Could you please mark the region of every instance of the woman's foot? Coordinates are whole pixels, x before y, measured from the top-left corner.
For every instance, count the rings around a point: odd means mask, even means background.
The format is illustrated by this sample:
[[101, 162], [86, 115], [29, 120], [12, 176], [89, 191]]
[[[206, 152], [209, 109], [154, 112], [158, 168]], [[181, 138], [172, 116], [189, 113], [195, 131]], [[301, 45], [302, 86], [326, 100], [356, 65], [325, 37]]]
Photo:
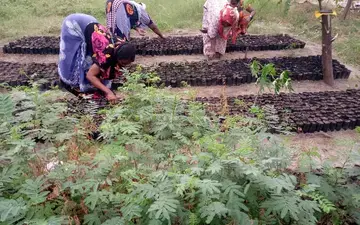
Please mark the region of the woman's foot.
[[221, 59], [222, 55], [219, 53], [215, 53], [214, 58], [217, 59]]
[[208, 61], [211, 61], [215, 59], [215, 55], [207, 55], [206, 58]]

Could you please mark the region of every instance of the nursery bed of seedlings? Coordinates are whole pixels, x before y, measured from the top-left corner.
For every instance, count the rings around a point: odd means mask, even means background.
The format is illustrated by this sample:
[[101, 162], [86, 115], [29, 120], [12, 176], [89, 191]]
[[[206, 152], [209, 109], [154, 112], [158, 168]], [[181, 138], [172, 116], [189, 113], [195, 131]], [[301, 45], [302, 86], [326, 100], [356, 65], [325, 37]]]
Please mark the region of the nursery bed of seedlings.
[[[270, 63], [274, 64], [276, 69], [279, 73], [286, 70], [290, 72], [291, 79], [296, 80], [319, 80], [323, 79], [321, 59], [321, 56], [308, 56], [304, 57], [290, 57], [255, 59], [236, 59], [232, 60], [208, 62], [206, 61], [194, 62], [162, 63], [155, 67], [152, 67], [149, 71], [154, 72], [159, 75], [163, 82], [167, 85], [165, 86], [180, 87], [183, 80], [192, 86], [204, 86], [223, 85], [224, 83], [229, 86], [255, 82], [256, 78], [252, 76], [250, 66], [252, 61], [257, 60], [263, 65]], [[347, 79], [351, 72], [344, 65], [340, 64], [337, 60], [333, 60], [334, 75], [335, 79]]]
[[[168, 55], [191, 54], [201, 54], [203, 50], [203, 40], [202, 36], [179, 36], [177, 37], [171, 37], [164, 40], [158, 39], [142, 38], [144, 39], [134, 39], [133, 43], [137, 46], [138, 54], [147, 55]], [[235, 44], [232, 44], [230, 40], [228, 43], [227, 52], [240, 51], [246, 51], [244, 50], [253, 51], [280, 50], [289, 49], [296, 49], [305, 47], [305, 42], [298, 40], [293, 38], [288, 35], [246, 35], [244, 36], [239, 36]]]
[[54, 63], [49, 64], [39, 63], [31, 63], [27, 64], [7, 62], [0, 61], [0, 83], [6, 83], [11, 86], [26, 86], [30, 84], [30, 81], [37, 81], [44, 80], [43, 86], [46, 88], [57, 83], [58, 78], [57, 65]]
[[59, 47], [60, 39], [59, 37], [51, 36], [29, 36], [10, 42], [6, 45], [3, 46], [3, 53], [22, 54], [58, 54], [59, 52]]
[[[358, 103], [360, 100], [360, 90], [351, 89], [346, 91], [310, 92], [300, 93], [296, 94], [292, 93], [288, 94], [282, 93], [279, 95], [265, 94], [258, 97], [256, 101], [258, 106], [263, 108], [266, 121], [269, 121], [270, 127], [283, 126], [291, 127], [295, 131], [300, 131], [306, 133], [321, 131], [325, 132], [352, 129], [360, 125], [360, 106]], [[249, 110], [256, 100], [256, 95], [243, 95], [245, 96], [231, 97], [227, 97], [227, 110], [230, 115], [249, 115]], [[221, 99], [216, 97], [210, 97], [208, 98], [197, 98], [196, 100], [206, 104], [207, 110], [218, 113], [224, 110]]]
[[[185, 82], [192, 86], [200, 86], [225, 85], [242, 85], [240, 84], [255, 82], [256, 78], [251, 75], [250, 64], [255, 59], [236, 59], [234, 60], [211, 62], [204, 61], [194, 62], [164, 63], [154, 66], [144, 67], [144, 71], [149, 72], [155, 72], [166, 86], [179, 87]], [[56, 84], [58, 80], [57, 67], [56, 63], [50, 64], [33, 63], [27, 64], [13, 63], [0, 61], [0, 83], [7, 83], [11, 86], [27, 85], [32, 81], [36, 81], [43, 80], [43, 86], [50, 86]], [[321, 56], [309, 56], [307, 57], [301, 57], [293, 58], [289, 57], [262, 59], [256, 59], [262, 64], [273, 63], [279, 72], [286, 70], [290, 71], [292, 80], [322, 80]], [[351, 72], [344, 65], [340, 64], [337, 60], [333, 60], [334, 73], [335, 79], [347, 79]], [[122, 81], [116, 79], [113, 83], [115, 88], [121, 85]], [[134, 66], [129, 69], [132, 70], [137, 66]]]
[[[131, 42], [137, 47], [137, 54], [146, 55], [168, 55], [191, 54], [200, 54], [203, 50], [203, 43], [202, 36], [178, 36], [168, 37], [164, 40], [157, 38], [148, 38], [144, 37], [140, 38], [134, 38]], [[236, 51], [244, 51], [246, 50], [253, 51], [278, 50], [304, 48], [306, 43], [286, 35], [246, 35], [238, 37], [235, 45], [228, 41], [227, 52]], [[59, 37], [49, 36], [30, 36], [28, 37], [24, 37], [18, 40], [11, 42], [3, 47], [4, 53], [21, 54], [59, 54]]]

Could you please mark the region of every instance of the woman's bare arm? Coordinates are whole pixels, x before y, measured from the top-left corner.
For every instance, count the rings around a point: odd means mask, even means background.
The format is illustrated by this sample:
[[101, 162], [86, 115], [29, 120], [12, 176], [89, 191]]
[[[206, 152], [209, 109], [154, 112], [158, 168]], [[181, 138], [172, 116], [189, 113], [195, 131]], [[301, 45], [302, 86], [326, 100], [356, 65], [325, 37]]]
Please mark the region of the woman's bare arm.
[[164, 39], [165, 38], [155, 23], [151, 23], [149, 26], [150, 29], [159, 36], [159, 37]]
[[107, 87], [103, 84], [97, 76], [99, 75], [101, 71], [99, 66], [95, 64], [93, 64], [90, 68], [86, 76], [86, 78], [90, 81], [93, 86], [99, 89], [105, 93], [107, 95], [113, 94], [113, 92]]
[[255, 16], [256, 12], [254, 9], [254, 7], [253, 9], [251, 5], [247, 5], [249, 6], [246, 8], [246, 11], [250, 13], [250, 18], [253, 18]]

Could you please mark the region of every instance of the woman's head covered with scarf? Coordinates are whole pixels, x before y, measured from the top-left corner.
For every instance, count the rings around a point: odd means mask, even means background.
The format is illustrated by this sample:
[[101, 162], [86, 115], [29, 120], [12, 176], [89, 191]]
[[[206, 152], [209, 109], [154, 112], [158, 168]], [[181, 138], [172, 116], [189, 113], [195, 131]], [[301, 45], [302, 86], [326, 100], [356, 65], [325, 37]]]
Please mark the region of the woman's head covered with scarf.
[[236, 40], [237, 31], [238, 27], [239, 15], [238, 8], [237, 8], [240, 1], [241, 0], [231, 0], [231, 2], [225, 5], [223, 9], [222, 9], [220, 13], [219, 30], [219, 36], [226, 40], [232, 35], [232, 38], [234, 42], [234, 37]]
[[144, 20], [143, 18], [146, 18], [146, 22], [149, 19], [151, 21], [150, 17], [147, 11], [146, 10], [146, 4], [141, 2], [130, 1], [134, 7], [136, 7], [138, 15], [139, 21], [138, 26], [142, 28], [144, 28], [148, 27], [148, 25]]

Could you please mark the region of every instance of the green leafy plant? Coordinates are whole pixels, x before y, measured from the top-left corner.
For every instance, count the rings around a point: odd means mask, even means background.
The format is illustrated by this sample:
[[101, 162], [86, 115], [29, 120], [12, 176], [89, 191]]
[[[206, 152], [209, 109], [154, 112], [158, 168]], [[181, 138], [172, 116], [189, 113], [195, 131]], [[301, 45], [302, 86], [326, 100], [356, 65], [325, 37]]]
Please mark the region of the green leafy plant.
[[358, 133], [360, 133], [360, 127], [356, 127], [355, 131]]
[[257, 118], [262, 119], [264, 119], [265, 115], [264, 116], [264, 112], [259, 106], [255, 106], [255, 105], [250, 108], [250, 113], [251, 113], [257, 116]]
[[265, 121], [270, 130], [274, 132], [287, 133], [288, 130], [291, 129], [288, 124], [279, 124], [279, 119], [276, 114], [276, 110], [271, 107], [273, 106], [266, 106], [266, 108], [262, 109], [257, 105], [258, 97], [264, 93], [265, 89], [274, 92], [275, 95], [278, 95], [282, 89], [284, 89], [290, 92], [293, 91], [291, 80], [289, 76], [291, 74], [287, 71], [283, 71], [279, 76], [274, 65], [275, 64], [271, 64], [261, 65], [258, 61], [254, 60], [250, 66], [251, 72], [253, 76], [257, 79], [256, 84], [260, 87], [257, 94], [253, 105], [250, 109], [250, 113], [254, 114], [260, 119]]
[[260, 94], [264, 92], [265, 88], [267, 88], [272, 91], [276, 94], [280, 93], [281, 89], [284, 89], [288, 91], [293, 91], [290, 76], [289, 78], [290, 72], [288, 71], [284, 71], [282, 72], [278, 75], [276, 70], [274, 64], [271, 64], [261, 65], [258, 61], [254, 60], [250, 66], [251, 72], [253, 76], [257, 78], [256, 84], [259, 85], [259, 89], [258, 94]]

